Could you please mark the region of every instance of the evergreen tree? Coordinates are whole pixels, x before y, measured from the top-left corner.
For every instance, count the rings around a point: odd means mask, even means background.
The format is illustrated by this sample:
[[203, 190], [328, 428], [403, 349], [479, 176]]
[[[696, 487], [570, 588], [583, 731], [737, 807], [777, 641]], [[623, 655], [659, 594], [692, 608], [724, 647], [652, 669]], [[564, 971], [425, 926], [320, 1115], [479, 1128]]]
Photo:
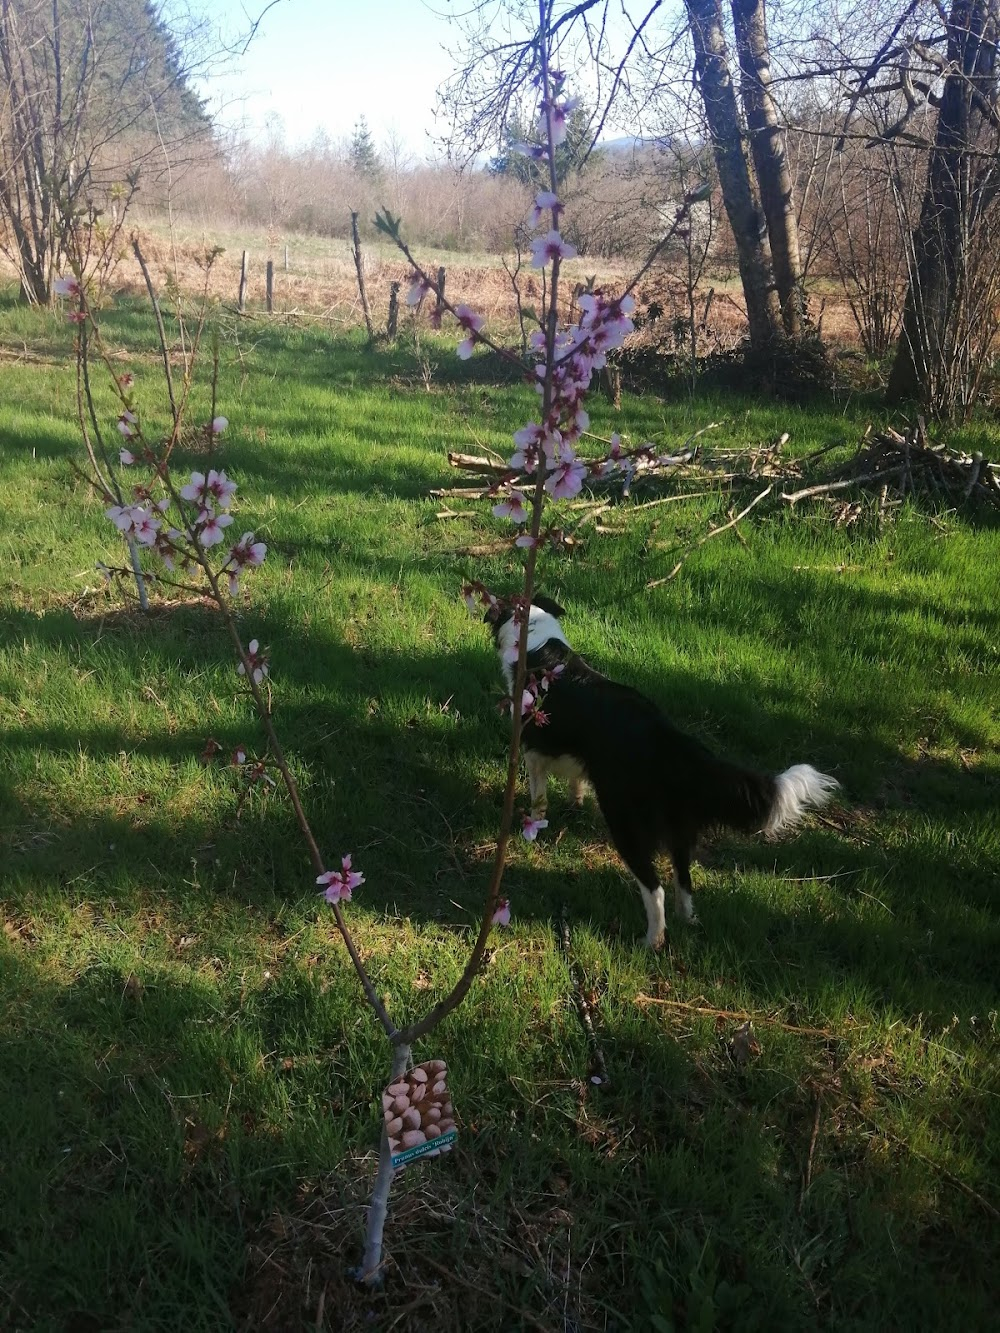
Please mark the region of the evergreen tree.
[[362, 114], [355, 125], [349, 151], [349, 161], [354, 172], [359, 176], [375, 181], [381, 178], [382, 168], [375, 144], [365, 118]]
[[[535, 191], [548, 190], [550, 185], [547, 163], [514, 151], [514, 145], [536, 141], [536, 127], [525, 123], [518, 115], [507, 123], [504, 133], [505, 146], [499, 155], [490, 162], [488, 169], [492, 174], [509, 176], [528, 186]], [[555, 160], [557, 180], [560, 185], [570, 176], [588, 166], [600, 157], [599, 150], [587, 156], [590, 146], [591, 112], [581, 105], [571, 112], [566, 123], [566, 138], [556, 149]]]

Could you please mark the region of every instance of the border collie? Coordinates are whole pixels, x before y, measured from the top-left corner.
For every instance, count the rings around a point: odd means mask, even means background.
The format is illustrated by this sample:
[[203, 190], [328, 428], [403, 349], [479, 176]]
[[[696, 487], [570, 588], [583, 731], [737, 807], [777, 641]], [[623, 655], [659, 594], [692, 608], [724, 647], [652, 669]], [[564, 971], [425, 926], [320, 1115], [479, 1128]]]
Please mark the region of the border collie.
[[[700, 833], [716, 826], [770, 835], [797, 824], [809, 808], [825, 805], [840, 784], [807, 764], [797, 764], [774, 776], [720, 758], [695, 739], [676, 729], [653, 702], [633, 689], [606, 678], [572, 650], [560, 625], [564, 610], [548, 597], [535, 596], [528, 612], [527, 673], [538, 678], [557, 669], [541, 699], [547, 723], [540, 726], [526, 716], [522, 744], [528, 774], [533, 819], [545, 816], [549, 774], [569, 779], [577, 804], [582, 800], [584, 781], [592, 787], [616, 848], [641, 888], [647, 916], [647, 944], [658, 950], [665, 942], [664, 892], [654, 863], [657, 852], [667, 851], [673, 864], [674, 910], [682, 920], [694, 921], [690, 864]], [[516, 667], [511, 661], [519, 633], [511, 609], [487, 612], [510, 693]]]

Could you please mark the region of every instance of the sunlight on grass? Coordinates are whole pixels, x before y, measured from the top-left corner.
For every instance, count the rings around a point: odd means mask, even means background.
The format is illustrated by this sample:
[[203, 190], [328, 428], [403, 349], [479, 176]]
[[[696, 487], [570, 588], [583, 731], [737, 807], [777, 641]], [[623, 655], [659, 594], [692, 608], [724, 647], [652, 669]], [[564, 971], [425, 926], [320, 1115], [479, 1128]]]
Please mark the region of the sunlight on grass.
[[[699, 869], [701, 930], [676, 930], [669, 959], [642, 947], [643, 907], [606, 842], [598, 813], [554, 795], [547, 839], [513, 848], [506, 886], [516, 912], [467, 1004], [420, 1054], [447, 1057], [464, 1130], [454, 1156], [406, 1173], [387, 1244], [465, 1273], [463, 1326], [495, 1327], [496, 1309], [576, 1310], [581, 1326], [620, 1327], [623, 1286], [642, 1328], [658, 1313], [684, 1324], [710, 1298], [722, 1328], [985, 1327], [995, 1255], [1000, 730], [995, 596], [1000, 564], [995, 527], [906, 505], [894, 526], [835, 529], [822, 512], [772, 513], [697, 552], [676, 581], [648, 590], [724, 502], [710, 499], [609, 518], [614, 534], [584, 529], [572, 558], [542, 555], [540, 583], [567, 606], [566, 632], [598, 666], [654, 695], [677, 721], [735, 756], [773, 768], [808, 760], [842, 779], [843, 802], [790, 841], [711, 840]], [[4, 874], [0, 1017], [5, 1067], [0, 1323], [13, 1327], [232, 1327], [253, 1307], [259, 1237], [295, 1236], [315, 1260], [320, 1233], [304, 1231], [315, 1190], [343, 1205], [339, 1242], [348, 1252], [361, 1233], [356, 1190], [378, 1130], [374, 1095], [387, 1063], [280, 793], [255, 791], [243, 805], [228, 753], [261, 744], [220, 625], [206, 608], [169, 601], [143, 620], [93, 572], [115, 545], [99, 503], [75, 482], [71, 333], [51, 316], [2, 308], [0, 343], [25, 353], [4, 360], [0, 428], [0, 848]], [[417, 1014], [459, 974], [485, 884], [502, 789], [506, 735], [491, 644], [457, 595], [469, 573], [509, 588], [517, 566], [506, 551], [481, 560], [462, 553], [503, 533], [484, 505], [455, 503], [464, 517], [438, 522], [431, 487], [454, 485], [447, 450], [499, 448], [534, 407], [529, 389], [488, 383], [433, 341], [430, 391], [405, 345], [366, 352], [359, 338], [303, 328], [224, 329], [220, 402], [232, 422], [218, 456], [241, 485], [238, 518], [271, 548], [239, 611], [246, 634], [270, 646], [277, 722], [326, 853], [353, 852], [368, 880], [350, 908], [369, 967], [398, 1020]], [[858, 439], [871, 408], [647, 398], [595, 405], [593, 430], [675, 442], [714, 419], [718, 444], [767, 440], [788, 429], [795, 453]], [[612, 1083], [596, 1089], [557, 934], [564, 910], [593, 1004]], [[153, 326], [136, 306], [108, 311], [109, 338], [149, 355]], [[741, 1066], [728, 1043], [745, 1016], [754, 1018], [761, 1055]], [[139, 403], [157, 411], [154, 370], [139, 358]], [[575, 1275], [566, 1296], [542, 1256], [553, 1252]], [[198, 762], [210, 736], [222, 758]], [[210, 410], [199, 389], [192, 420]]]

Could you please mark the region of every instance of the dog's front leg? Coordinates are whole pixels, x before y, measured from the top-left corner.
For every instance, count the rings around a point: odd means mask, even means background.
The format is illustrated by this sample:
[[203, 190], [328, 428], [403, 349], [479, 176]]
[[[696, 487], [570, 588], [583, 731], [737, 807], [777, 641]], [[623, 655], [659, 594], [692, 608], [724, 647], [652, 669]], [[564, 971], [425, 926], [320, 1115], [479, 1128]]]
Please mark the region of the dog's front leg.
[[525, 752], [525, 760], [528, 773], [531, 804], [531, 819], [544, 818], [547, 807], [547, 793], [549, 770], [545, 756], [530, 750]]

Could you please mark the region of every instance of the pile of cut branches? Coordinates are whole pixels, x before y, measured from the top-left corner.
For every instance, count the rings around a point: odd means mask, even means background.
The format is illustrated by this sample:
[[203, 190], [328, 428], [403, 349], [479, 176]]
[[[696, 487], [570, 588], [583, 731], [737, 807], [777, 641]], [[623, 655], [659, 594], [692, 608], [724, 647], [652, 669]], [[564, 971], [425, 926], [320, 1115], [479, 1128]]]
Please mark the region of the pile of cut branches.
[[801, 500], [828, 496], [845, 490], [862, 488], [878, 492], [883, 510], [889, 500], [900, 501], [908, 494], [943, 500], [952, 505], [983, 503], [1000, 509], [1000, 463], [988, 461], [980, 452], [969, 454], [944, 442], [933, 444], [928, 440], [923, 420], [919, 418], [916, 427], [903, 435], [889, 427], [877, 434], [866, 433], [855, 455], [825, 481], [793, 492], [784, 492], [781, 498], [793, 506]]
[[[800, 476], [800, 462], [780, 456], [790, 436], [785, 433], [766, 443], [753, 444], [741, 449], [704, 450], [700, 437], [722, 424], [714, 421], [698, 431], [673, 453], [659, 453], [653, 445], [645, 445], [624, 454], [621, 468], [606, 472], [594, 471], [587, 480], [587, 490], [596, 495], [617, 493], [626, 499], [639, 489], [655, 490], [663, 486], [673, 491], [687, 481], [702, 486], [709, 482], [731, 486], [760, 479]], [[478, 484], [431, 489], [430, 494], [433, 498], [453, 499], [485, 498], [498, 489], [501, 483], [530, 484], [497, 455], [487, 456], [448, 451], [449, 466], [477, 480]]]

